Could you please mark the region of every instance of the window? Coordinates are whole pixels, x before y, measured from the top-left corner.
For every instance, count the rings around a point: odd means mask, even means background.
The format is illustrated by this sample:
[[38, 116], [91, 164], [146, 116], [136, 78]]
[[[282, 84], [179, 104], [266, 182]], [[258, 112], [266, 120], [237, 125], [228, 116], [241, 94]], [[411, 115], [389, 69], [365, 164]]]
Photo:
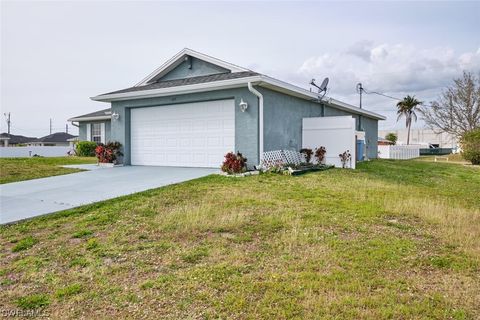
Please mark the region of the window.
[[91, 140], [98, 143], [102, 142], [101, 139], [101, 123], [92, 123], [91, 128]]

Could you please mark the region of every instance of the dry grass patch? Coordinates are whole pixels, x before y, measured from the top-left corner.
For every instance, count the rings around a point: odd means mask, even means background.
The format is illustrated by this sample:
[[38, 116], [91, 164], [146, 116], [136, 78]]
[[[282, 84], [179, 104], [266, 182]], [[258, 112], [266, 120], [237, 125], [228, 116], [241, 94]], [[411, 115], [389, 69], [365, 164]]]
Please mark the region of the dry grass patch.
[[453, 206], [451, 201], [410, 197], [406, 199], [399, 198], [387, 199], [384, 200], [384, 205], [386, 209], [399, 214], [408, 215], [415, 215], [424, 219], [432, 223], [441, 231], [443, 240], [447, 243], [456, 245], [480, 259], [480, 209], [466, 208], [459, 206]]

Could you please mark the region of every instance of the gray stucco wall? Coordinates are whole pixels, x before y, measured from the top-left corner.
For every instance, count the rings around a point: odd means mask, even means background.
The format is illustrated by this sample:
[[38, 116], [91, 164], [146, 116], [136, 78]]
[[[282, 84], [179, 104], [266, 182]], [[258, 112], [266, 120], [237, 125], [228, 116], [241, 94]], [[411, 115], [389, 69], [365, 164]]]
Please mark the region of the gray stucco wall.
[[189, 68], [190, 62], [188, 61], [184, 61], [179, 65], [175, 68], [162, 77], [161, 80], [170, 80], [186, 78], [198, 76], [209, 75], [213, 74], [229, 72], [230, 71], [221, 67], [207, 62], [196, 58], [190, 57], [191, 61], [191, 68]]
[[111, 141], [111, 121], [108, 121], [105, 120], [101, 121], [93, 121], [83, 122], [79, 122], [79, 141], [83, 141], [87, 140], [87, 123], [100, 123], [105, 122], [105, 136], [106, 142], [107, 142]]
[[325, 108], [325, 115], [326, 117], [331, 116], [350, 116], [354, 117], [356, 121], [356, 126], [358, 131], [359, 120], [359, 116], [355, 114], [353, 114], [343, 110], [337, 109], [333, 107], [326, 105]]
[[79, 140], [81, 141], [85, 141], [87, 138], [86, 130], [87, 124], [87, 122], [79, 122]]
[[373, 159], [378, 157], [378, 121], [370, 118], [362, 117], [362, 125], [364, 129], [365, 133], [366, 153], [368, 158]]
[[[235, 151], [241, 151], [247, 157], [249, 166], [257, 165], [259, 157], [258, 152], [258, 98], [248, 91], [248, 88], [240, 88], [214, 91], [182, 95], [163, 97], [112, 102], [112, 113], [116, 112], [121, 116], [118, 120], [112, 122], [112, 139], [121, 143], [124, 147], [124, 157], [123, 162], [130, 165], [130, 111], [132, 108], [145, 107], [161, 107], [167, 105], [196, 102], [229, 99], [235, 99]], [[241, 99], [248, 103], [248, 108], [246, 112], [242, 113], [238, 106]]]
[[269, 151], [282, 149], [293, 150], [297, 150], [301, 149], [302, 143], [302, 119], [306, 117], [322, 117], [322, 107], [320, 104], [280, 93], [264, 88], [258, 88], [263, 95], [264, 99], [264, 151]]

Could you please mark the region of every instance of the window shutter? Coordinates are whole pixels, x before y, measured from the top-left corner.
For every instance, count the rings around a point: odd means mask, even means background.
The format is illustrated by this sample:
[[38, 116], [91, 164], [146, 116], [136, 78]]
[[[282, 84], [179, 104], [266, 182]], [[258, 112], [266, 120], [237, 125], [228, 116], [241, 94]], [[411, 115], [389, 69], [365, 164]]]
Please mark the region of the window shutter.
[[86, 125], [86, 139], [87, 141], [91, 141], [92, 140], [91, 137], [91, 125], [92, 124], [88, 123]]
[[105, 138], [105, 123], [101, 123], [101, 141], [102, 143], [106, 143]]

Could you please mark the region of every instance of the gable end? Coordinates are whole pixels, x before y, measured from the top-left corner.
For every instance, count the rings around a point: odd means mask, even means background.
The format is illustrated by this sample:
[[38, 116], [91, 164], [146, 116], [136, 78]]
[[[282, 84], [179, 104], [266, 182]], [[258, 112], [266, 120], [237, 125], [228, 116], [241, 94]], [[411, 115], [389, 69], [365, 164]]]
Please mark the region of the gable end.
[[225, 73], [230, 73], [231, 71], [225, 68], [191, 56], [185, 55], [181, 62], [175, 67], [170, 71], [163, 75], [160, 74], [156, 77], [150, 80], [148, 83], [160, 82], [163, 81], [183, 79], [200, 76], [204, 76]]

